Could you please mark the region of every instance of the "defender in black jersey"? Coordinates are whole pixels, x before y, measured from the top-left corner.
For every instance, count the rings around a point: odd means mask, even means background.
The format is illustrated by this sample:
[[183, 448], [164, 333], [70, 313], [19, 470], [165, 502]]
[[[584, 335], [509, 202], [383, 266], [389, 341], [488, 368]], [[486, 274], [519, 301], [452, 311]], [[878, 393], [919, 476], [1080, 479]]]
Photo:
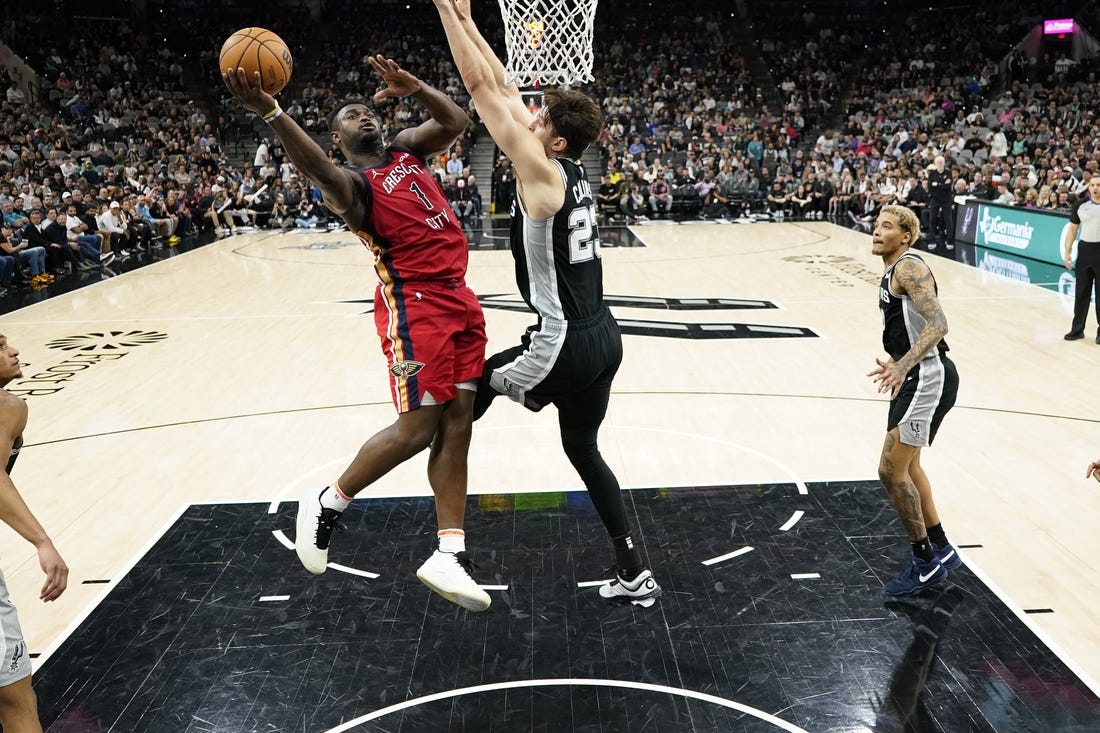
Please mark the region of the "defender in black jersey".
[[[63, 593], [67, 585], [68, 568], [45, 531], [23, 500], [9, 476], [22, 445], [22, 434], [27, 422], [28, 410], [24, 400], [0, 389], [0, 445], [7, 451], [8, 457], [5, 471], [0, 478], [0, 519], [37, 548], [38, 560], [47, 577], [39, 596], [43, 602], [53, 601]], [[0, 671], [0, 723], [4, 730], [42, 731], [31, 681], [31, 665], [14, 606], [11, 602], [3, 575], [0, 574]], [[22, 376], [17, 349], [9, 345], [5, 336], [0, 335], [0, 387]]]
[[885, 206], [879, 215], [873, 234], [873, 253], [881, 256], [886, 267], [879, 289], [879, 303], [883, 319], [882, 345], [889, 358], [885, 361], [876, 359], [877, 367], [870, 373], [881, 392], [889, 393], [891, 400], [887, 429], [878, 472], [912, 544], [912, 557], [906, 570], [883, 587], [889, 596], [910, 596], [946, 582], [948, 571], [962, 563], [954, 547], [948, 542], [933, 499], [931, 485], [920, 464], [920, 449], [931, 444], [942, 420], [955, 402], [959, 379], [953, 362], [947, 357], [948, 346], [943, 339], [948, 329], [930, 268], [909, 248], [919, 237], [919, 221], [913, 212], [902, 206]]
[[466, 3], [435, 0], [459, 73], [493, 139], [512, 161], [518, 185], [512, 206], [511, 247], [515, 259], [517, 283], [525, 301], [539, 319], [517, 346], [489, 358], [474, 402], [475, 421], [497, 395], [505, 394], [535, 412], [552, 403], [557, 407], [563, 449], [585, 485], [614, 545], [618, 576], [599, 590], [604, 598], [650, 603], [662, 590], [644, 565], [627, 521], [620, 486], [598, 450], [597, 435], [607, 409], [612, 382], [623, 356], [620, 329], [603, 301], [602, 266], [595, 203], [589, 180], [578, 158], [604, 127], [599, 105], [582, 93], [570, 90], [546, 91], [544, 107], [533, 119], [514, 84], [506, 84], [503, 67], [468, 15]]

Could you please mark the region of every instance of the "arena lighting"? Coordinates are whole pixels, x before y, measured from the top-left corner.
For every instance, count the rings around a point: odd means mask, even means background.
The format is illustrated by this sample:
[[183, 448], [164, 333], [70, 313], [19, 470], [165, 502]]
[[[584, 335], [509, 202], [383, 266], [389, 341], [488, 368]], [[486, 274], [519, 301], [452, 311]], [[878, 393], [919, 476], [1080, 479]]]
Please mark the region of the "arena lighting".
[[1072, 33], [1076, 31], [1076, 25], [1073, 19], [1052, 19], [1044, 20], [1043, 26], [1044, 30], [1044, 35], [1050, 35]]

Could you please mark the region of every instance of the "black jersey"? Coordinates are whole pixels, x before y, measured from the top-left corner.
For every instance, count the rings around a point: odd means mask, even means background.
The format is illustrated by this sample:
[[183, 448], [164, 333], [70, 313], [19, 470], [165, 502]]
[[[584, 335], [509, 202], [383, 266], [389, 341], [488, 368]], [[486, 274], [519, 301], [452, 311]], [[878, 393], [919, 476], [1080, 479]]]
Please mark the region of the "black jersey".
[[11, 448], [6, 465], [5, 472], [10, 476], [12, 470], [18, 457], [20, 451], [23, 444], [23, 439], [20, 434], [15, 440]]
[[524, 209], [518, 193], [513, 199], [511, 213], [511, 248], [515, 261], [517, 284], [526, 303], [544, 320], [563, 321], [585, 320], [596, 316], [603, 308], [602, 265], [600, 255], [600, 241], [593, 196], [585, 169], [580, 163], [564, 158], [553, 158], [552, 162], [559, 168], [565, 187], [564, 205], [551, 217], [542, 221], [531, 219]]
[[[907, 296], [894, 293], [890, 286], [893, 270], [903, 258], [913, 258], [923, 262], [922, 258], [910, 251], [905, 253], [886, 269], [881, 279], [879, 305], [882, 313], [883, 325], [882, 347], [895, 361], [899, 360], [909, 351], [921, 332], [926, 322], [911, 299]], [[923, 358], [933, 357], [949, 350], [946, 341], [941, 339], [936, 349], [930, 350]], [[938, 294], [938, 289], [933, 276], [933, 283]]]

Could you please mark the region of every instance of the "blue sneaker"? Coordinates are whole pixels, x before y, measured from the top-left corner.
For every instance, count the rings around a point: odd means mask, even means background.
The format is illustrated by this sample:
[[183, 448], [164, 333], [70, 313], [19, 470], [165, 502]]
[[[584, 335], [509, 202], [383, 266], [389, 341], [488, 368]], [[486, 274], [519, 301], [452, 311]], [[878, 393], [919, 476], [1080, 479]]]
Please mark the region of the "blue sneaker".
[[953, 546], [949, 543], [941, 547], [932, 542], [932, 546], [937, 559], [946, 571], [952, 571], [956, 569], [962, 564], [962, 560]]
[[910, 559], [910, 565], [897, 577], [884, 585], [885, 594], [892, 597], [901, 597], [917, 595], [927, 589], [940, 586], [947, 580], [948, 573], [938, 559], [925, 563], [914, 555]]

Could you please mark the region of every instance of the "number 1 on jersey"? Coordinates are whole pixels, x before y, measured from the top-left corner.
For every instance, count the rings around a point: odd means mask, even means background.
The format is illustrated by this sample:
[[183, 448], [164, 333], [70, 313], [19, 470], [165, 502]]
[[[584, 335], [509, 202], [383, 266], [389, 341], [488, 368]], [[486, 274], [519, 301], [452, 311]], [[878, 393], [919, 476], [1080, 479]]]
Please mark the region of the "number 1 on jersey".
[[410, 188], [429, 211], [435, 209], [431, 202], [423, 192], [415, 181], [410, 183]]

